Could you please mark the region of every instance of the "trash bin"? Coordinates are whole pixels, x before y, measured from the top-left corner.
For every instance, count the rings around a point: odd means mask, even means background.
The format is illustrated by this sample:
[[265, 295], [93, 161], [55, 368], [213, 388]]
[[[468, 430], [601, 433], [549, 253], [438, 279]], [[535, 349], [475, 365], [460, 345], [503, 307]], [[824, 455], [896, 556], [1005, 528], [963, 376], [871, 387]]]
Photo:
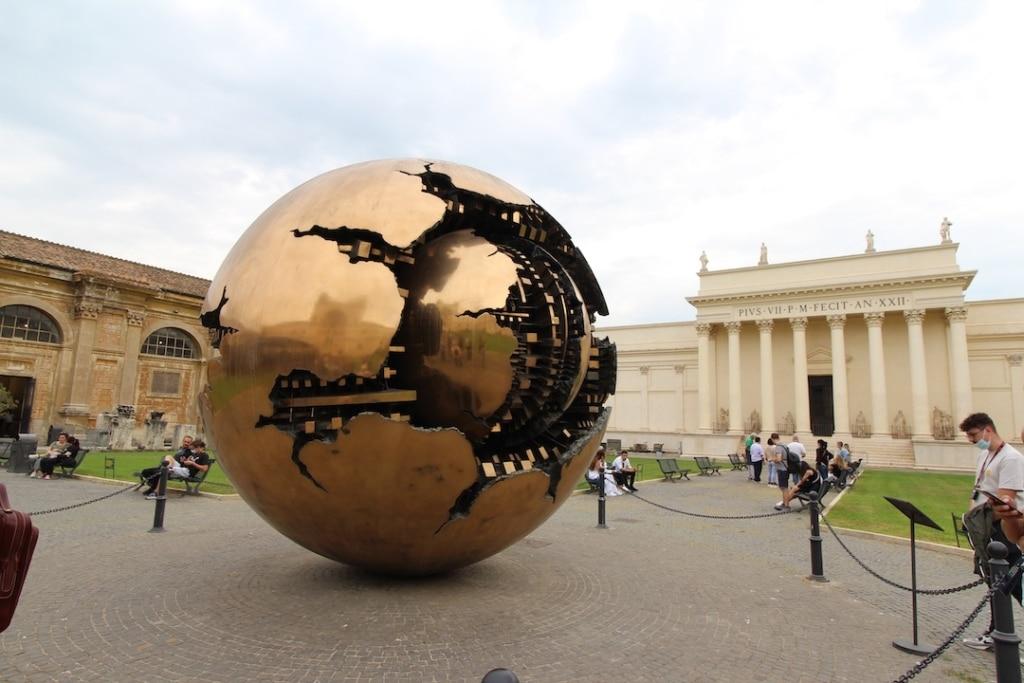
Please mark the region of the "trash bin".
[[7, 467], [7, 472], [23, 473], [27, 473], [31, 471], [33, 466], [33, 462], [28, 456], [35, 454], [38, 446], [38, 437], [34, 434], [19, 434], [19, 440], [11, 444], [9, 457]]

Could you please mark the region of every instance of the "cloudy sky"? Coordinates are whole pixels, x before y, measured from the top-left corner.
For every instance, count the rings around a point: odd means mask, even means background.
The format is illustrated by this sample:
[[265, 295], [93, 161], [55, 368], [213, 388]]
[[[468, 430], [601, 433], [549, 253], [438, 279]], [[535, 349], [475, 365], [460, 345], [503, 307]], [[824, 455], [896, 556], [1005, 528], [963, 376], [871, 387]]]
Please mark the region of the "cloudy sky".
[[603, 325], [693, 319], [684, 297], [697, 291], [698, 255], [706, 249], [712, 269], [754, 265], [763, 240], [772, 262], [861, 252], [869, 228], [880, 250], [937, 244], [939, 223], [949, 215], [963, 268], [980, 270], [969, 299], [1022, 296], [1015, 246], [1024, 221], [1023, 3], [954, 1], [806, 2], [212, 2], [6, 3], [0, 30], [0, 228], [210, 278], [235, 240], [261, 211], [292, 187], [326, 170], [369, 159], [420, 156], [456, 161], [489, 171], [527, 192], [568, 228], [598, 274], [612, 313]]

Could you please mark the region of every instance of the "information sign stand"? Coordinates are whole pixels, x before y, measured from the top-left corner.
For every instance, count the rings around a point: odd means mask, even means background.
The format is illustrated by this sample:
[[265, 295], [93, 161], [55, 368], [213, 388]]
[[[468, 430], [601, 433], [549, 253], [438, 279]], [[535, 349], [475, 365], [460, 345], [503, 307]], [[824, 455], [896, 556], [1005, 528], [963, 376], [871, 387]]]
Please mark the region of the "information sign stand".
[[895, 640], [892, 644], [896, 648], [909, 653], [923, 655], [931, 654], [936, 648], [935, 646], [918, 643], [917, 587], [916, 572], [916, 548], [915, 525], [920, 524], [940, 531], [944, 530], [910, 502], [885, 496], [885, 499], [906, 516], [910, 522], [911, 576], [913, 627], [913, 641]]

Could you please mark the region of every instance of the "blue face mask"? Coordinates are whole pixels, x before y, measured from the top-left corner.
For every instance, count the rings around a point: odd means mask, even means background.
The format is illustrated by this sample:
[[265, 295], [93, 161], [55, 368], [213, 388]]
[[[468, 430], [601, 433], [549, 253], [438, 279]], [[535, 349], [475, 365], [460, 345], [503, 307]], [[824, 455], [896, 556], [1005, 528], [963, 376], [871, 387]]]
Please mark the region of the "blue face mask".
[[981, 450], [988, 450], [990, 446], [990, 442], [987, 440], [981, 439], [983, 440], [976, 441], [974, 445]]

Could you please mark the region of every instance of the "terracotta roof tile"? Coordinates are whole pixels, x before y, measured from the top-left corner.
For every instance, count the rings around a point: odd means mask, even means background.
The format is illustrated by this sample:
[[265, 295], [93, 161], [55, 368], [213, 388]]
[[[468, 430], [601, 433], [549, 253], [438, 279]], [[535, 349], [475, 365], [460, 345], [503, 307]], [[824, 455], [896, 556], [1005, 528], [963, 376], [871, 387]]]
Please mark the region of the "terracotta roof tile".
[[203, 298], [211, 282], [201, 278], [141, 264], [73, 247], [0, 230], [0, 257], [25, 262], [76, 272], [102, 275], [165, 291]]

